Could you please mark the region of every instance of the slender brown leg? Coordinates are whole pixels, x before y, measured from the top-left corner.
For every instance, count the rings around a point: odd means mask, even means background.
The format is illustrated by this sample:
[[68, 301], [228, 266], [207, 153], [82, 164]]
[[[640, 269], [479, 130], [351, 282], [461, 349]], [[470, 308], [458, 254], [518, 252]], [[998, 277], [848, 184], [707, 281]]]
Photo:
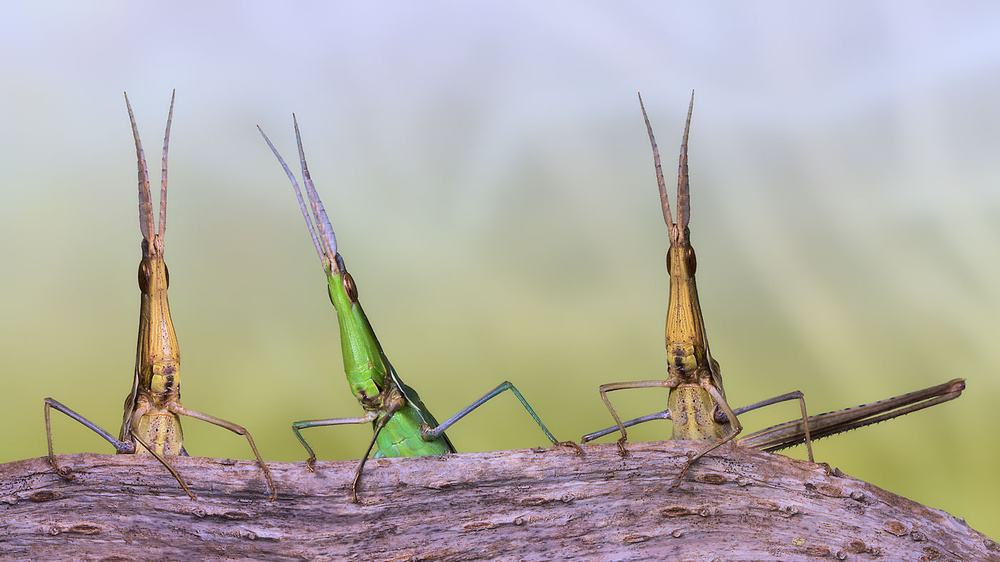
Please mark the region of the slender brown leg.
[[180, 415], [184, 415], [210, 423], [229, 430], [239, 435], [245, 436], [260, 466], [265, 477], [268, 488], [270, 491], [270, 500], [275, 500], [277, 493], [269, 469], [261, 457], [252, 437], [248, 430], [234, 423], [197, 411], [188, 409], [175, 402], [170, 405], [170, 411]]
[[615, 421], [621, 434], [618, 443], [619, 454], [623, 457], [627, 457], [627, 451], [624, 444], [627, 440], [627, 434], [625, 428], [607, 396], [607, 392], [626, 389], [661, 387], [669, 388], [671, 386], [669, 381], [661, 380], [647, 380], [645, 381], [639, 381], [603, 384], [599, 387], [599, 391], [605, 404]]

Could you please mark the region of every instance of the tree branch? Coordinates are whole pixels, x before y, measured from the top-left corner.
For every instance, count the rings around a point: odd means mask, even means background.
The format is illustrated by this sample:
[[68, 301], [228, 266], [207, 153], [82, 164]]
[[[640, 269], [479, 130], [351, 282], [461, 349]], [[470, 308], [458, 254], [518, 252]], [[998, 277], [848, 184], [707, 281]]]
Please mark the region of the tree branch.
[[325, 558], [388, 560], [431, 559], [462, 560], [484, 559], [543, 560], [570, 558], [704, 560], [792, 560], [818, 558], [858, 560], [1000, 560], [1000, 546], [944, 511], [926, 507], [823, 466], [741, 447], [721, 447], [695, 464], [679, 488], [668, 486], [687, 457], [699, 450], [699, 442], [629, 443], [630, 456], [622, 460], [613, 444], [586, 445], [583, 458], [564, 448], [503, 451], [401, 459], [371, 459], [366, 466], [359, 493], [361, 504], [351, 504], [349, 487], [356, 462], [320, 462], [314, 475], [301, 463], [269, 463], [278, 487], [278, 500], [268, 502], [259, 468], [252, 461], [182, 457], [172, 461], [200, 498], [191, 501], [161, 465], [148, 456], [79, 454], [60, 456], [60, 462], [77, 476], [72, 483], [61, 480], [42, 457], [0, 465], [0, 555], [5, 559], [212, 558], [290, 560]]

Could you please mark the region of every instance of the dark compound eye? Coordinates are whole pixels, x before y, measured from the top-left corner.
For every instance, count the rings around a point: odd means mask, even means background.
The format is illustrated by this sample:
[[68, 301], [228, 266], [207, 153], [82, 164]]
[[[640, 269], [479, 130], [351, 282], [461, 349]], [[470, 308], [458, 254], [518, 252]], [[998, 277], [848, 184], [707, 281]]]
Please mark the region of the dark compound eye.
[[685, 260], [687, 269], [689, 275], [694, 275], [696, 271], [697, 263], [695, 253], [692, 247], [688, 246], [685, 253]]
[[347, 294], [349, 299], [353, 302], [358, 302], [358, 295], [357, 288], [350, 273], [344, 271], [343, 276], [343, 285], [344, 289]]
[[666, 266], [668, 271], [670, 270], [671, 266], [671, 256], [672, 252], [668, 250], [667, 254], [666, 255]]
[[170, 279], [169, 270], [164, 262], [164, 267], [165, 277], [166, 287], [169, 288]]
[[151, 273], [151, 269], [148, 260], [145, 259], [140, 262], [138, 270], [138, 282], [140, 290], [143, 294], [149, 294], [149, 284]]

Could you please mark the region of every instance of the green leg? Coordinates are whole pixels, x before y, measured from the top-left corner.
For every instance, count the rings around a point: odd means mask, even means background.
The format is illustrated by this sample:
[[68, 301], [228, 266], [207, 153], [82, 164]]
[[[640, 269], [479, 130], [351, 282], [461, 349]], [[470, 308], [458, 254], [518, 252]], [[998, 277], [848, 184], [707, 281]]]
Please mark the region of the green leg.
[[507, 390], [513, 392], [520, 402], [553, 445], [568, 446], [575, 447], [582, 455], [582, 451], [577, 444], [571, 441], [565, 442], [558, 441], [542, 422], [539, 417], [523, 396], [510, 381], [506, 381], [501, 384], [477, 400], [434, 428], [426, 428], [420, 432], [424, 440], [429, 441], [437, 438], [455, 423], [491, 399]]
[[314, 452], [302, 436], [299, 430], [307, 428], [368, 423], [378, 418], [380, 418], [373, 432], [373, 436], [365, 453], [361, 458], [352, 481], [352, 497], [354, 503], [358, 503], [357, 490], [363, 468], [376, 442], [378, 435], [402, 404], [402, 402], [395, 402], [383, 416], [379, 417], [377, 412], [368, 412], [365, 416], [353, 418], [339, 418], [301, 421], [292, 423], [292, 429], [296, 436], [309, 453], [310, 457], [307, 461], [307, 467], [314, 473], [316, 457]]
[[354, 424], [359, 424], [372, 422], [377, 416], [377, 413], [370, 412], [364, 416], [352, 418], [342, 418], [311, 420], [293, 422], [292, 427], [293, 431], [300, 442], [309, 454], [307, 461], [307, 467], [311, 472], [315, 472], [316, 455], [312, 449], [300, 433], [300, 430], [308, 428]]
[[354, 478], [352, 482], [352, 497], [353, 503], [359, 503], [357, 491], [362, 471], [367, 460], [374, 446], [381, 431], [387, 424], [392, 417], [405, 403], [401, 400], [393, 400], [385, 414], [380, 417], [374, 429], [373, 436], [365, 453], [362, 457], [356, 470]]

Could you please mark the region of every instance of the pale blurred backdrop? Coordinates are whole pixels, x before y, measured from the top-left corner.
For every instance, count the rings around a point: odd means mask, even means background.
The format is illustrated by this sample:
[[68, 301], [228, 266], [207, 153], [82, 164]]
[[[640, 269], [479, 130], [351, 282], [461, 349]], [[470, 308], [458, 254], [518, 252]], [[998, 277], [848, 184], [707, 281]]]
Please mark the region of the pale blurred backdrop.
[[[108, 0], [100, 3], [42, 2], [7, 5], [0, 26], [0, 351], [4, 398], [0, 416], [0, 462], [44, 455], [43, 397], [55, 397], [116, 434], [132, 377], [138, 306], [136, 271], [139, 258], [135, 158], [122, 91], [129, 93], [155, 178], [171, 88], [178, 89], [171, 145], [166, 257], [172, 274], [170, 301], [183, 355], [183, 404], [250, 428], [266, 460], [301, 461], [306, 456], [289, 429], [292, 420], [360, 415], [343, 376], [335, 314], [325, 294], [325, 280], [285, 177], [253, 126], [260, 124], [289, 159], [294, 160], [291, 113], [297, 113], [313, 174], [368, 313], [391, 360], [441, 420], [505, 379], [513, 380], [560, 439], [575, 439], [612, 421], [596, 392], [600, 383], [663, 377], [667, 234], [658, 204], [651, 155], [635, 94], [641, 90], [664, 156], [670, 189], [689, 93], [697, 90], [690, 144], [692, 234], [709, 337], [734, 406], [800, 388], [812, 413], [853, 406], [965, 376], [969, 388], [958, 401], [817, 443], [816, 458], [906, 497], [947, 510], [994, 537], [1000, 536], [998, 450], [1000, 252], [1000, 6], [986, 2], [934, 7], [922, 2], [864, 2], [713, 4], [534, 2], [327, 5], [320, 2], [182, 2], [155, 8]], [[504, 395], [448, 432], [461, 452], [542, 446], [546, 441], [512, 396]], [[198, 456], [249, 458], [246, 441], [217, 427], [185, 419], [186, 449]], [[320, 459], [357, 459], [371, 435], [366, 426], [309, 430]], [[58, 452], [112, 452], [111, 446], [62, 415], [53, 422]], [[614, 397], [625, 416], [664, 407], [666, 391], [635, 390]], [[794, 416], [798, 408], [790, 403], [742, 418], [749, 432]], [[629, 432], [633, 440], [658, 440], [670, 435], [667, 422]]]

